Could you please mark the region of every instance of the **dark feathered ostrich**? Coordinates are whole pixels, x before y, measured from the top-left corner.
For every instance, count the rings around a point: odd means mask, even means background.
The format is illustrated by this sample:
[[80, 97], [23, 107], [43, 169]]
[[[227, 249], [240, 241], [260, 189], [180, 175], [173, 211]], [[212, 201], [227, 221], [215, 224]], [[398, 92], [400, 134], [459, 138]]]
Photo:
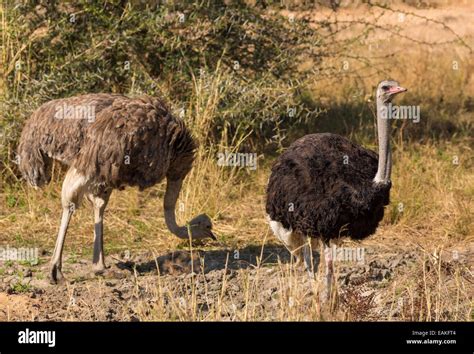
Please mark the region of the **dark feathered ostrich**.
[[175, 217], [175, 206], [184, 178], [191, 169], [194, 158], [195, 143], [183, 122], [172, 116], [163, 101], [158, 98], [144, 97], [133, 99], [122, 95], [104, 94], [91, 94], [50, 101], [38, 108], [27, 122], [22, 132], [18, 149], [20, 170], [31, 186], [40, 187], [50, 181], [49, 169], [52, 158], [69, 166], [62, 188], [62, 217], [56, 244], [51, 263], [50, 279], [55, 283], [62, 278], [61, 267], [62, 252], [67, 229], [71, 216], [84, 195], [93, 203], [95, 221], [93, 263], [94, 272], [102, 272], [105, 268], [103, 246], [103, 215], [113, 189], [121, 189], [127, 186], [137, 186], [142, 189], [152, 186], [166, 177], [167, 183], [164, 201], [165, 221], [170, 231], [179, 237], [187, 239], [189, 229], [192, 239], [213, 238], [211, 220], [204, 214], [196, 217], [186, 226], [178, 226]]
[[384, 214], [384, 206], [389, 203], [391, 157], [389, 140], [390, 134], [390, 121], [384, 118], [383, 112], [396, 94], [407, 91], [394, 81], [382, 81], [377, 87], [377, 117], [379, 154], [357, 145], [342, 136], [328, 133], [307, 135], [294, 142], [277, 160], [272, 169], [267, 189], [266, 209], [272, 231], [298, 260], [304, 259], [307, 269], [312, 271], [311, 250], [308, 242], [313, 238], [318, 238], [325, 243], [326, 283], [327, 296], [330, 294], [332, 278], [332, 260], [329, 244], [329, 240], [346, 235], [356, 239], [362, 239], [374, 233]]

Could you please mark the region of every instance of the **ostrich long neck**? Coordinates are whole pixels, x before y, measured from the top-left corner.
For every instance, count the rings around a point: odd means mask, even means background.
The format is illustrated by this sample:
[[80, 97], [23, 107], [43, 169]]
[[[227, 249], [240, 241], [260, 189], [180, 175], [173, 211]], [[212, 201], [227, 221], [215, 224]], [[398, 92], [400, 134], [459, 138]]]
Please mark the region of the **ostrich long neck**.
[[176, 221], [175, 212], [175, 208], [176, 204], [182, 184], [182, 180], [172, 180], [168, 179], [166, 189], [164, 200], [164, 209], [165, 221], [168, 228], [175, 235], [180, 238], [187, 239], [188, 235], [187, 227], [177, 225]]
[[[375, 177], [373, 182], [380, 183], [386, 183], [390, 182], [391, 166], [390, 133], [390, 121], [387, 116], [388, 110], [388, 102], [384, 102], [381, 98], [377, 97], [377, 117], [378, 139], [379, 156], [378, 163], [378, 169]], [[383, 116], [383, 110], [385, 110], [385, 119]]]

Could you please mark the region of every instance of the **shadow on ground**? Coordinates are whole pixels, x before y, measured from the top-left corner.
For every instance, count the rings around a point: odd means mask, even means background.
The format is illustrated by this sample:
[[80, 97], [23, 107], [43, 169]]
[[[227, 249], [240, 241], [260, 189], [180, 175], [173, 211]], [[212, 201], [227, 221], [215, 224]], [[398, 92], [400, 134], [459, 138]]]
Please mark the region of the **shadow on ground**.
[[[208, 273], [212, 271], [226, 269], [230, 271], [257, 267], [280, 263], [285, 264], [292, 262], [290, 254], [285, 247], [277, 245], [272, 244], [264, 246], [263, 251], [261, 246], [253, 245], [238, 249], [212, 250], [208, 251], [198, 250], [194, 250], [192, 256], [190, 251], [176, 251], [154, 258], [150, 255], [151, 260], [146, 260], [142, 258], [120, 261], [115, 265], [120, 269], [124, 270], [135, 271], [142, 276], [148, 273], [158, 273], [162, 275], [170, 274], [175, 275], [182, 273], [189, 273], [193, 271], [197, 273]], [[316, 265], [319, 261], [319, 254], [313, 251], [313, 258]]]

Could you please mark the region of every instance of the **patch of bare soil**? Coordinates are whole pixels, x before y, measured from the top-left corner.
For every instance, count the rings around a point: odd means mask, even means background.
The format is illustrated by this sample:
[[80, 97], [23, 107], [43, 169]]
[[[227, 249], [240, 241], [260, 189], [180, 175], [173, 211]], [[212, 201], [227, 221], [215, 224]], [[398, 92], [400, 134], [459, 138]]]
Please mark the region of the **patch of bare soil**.
[[39, 313], [38, 309], [39, 307], [39, 303], [37, 299], [30, 295], [14, 294], [9, 294], [4, 292], [0, 292], [0, 321], [24, 320], [25, 321], [32, 320], [38, 317]]

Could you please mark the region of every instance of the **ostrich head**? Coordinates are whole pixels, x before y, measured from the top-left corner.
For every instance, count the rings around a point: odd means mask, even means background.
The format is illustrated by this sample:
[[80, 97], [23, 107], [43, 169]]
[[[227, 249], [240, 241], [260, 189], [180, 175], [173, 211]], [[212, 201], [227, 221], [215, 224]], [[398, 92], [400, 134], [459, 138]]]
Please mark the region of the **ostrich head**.
[[397, 94], [407, 91], [407, 89], [400, 86], [397, 81], [385, 80], [380, 82], [377, 88], [376, 96], [377, 104], [377, 122], [379, 150], [378, 169], [375, 177], [374, 178], [374, 182], [378, 184], [390, 184], [391, 166], [390, 135], [390, 122], [385, 113], [387, 113], [390, 104], [392, 100]]
[[210, 218], [205, 214], [200, 214], [194, 218], [184, 226], [180, 226], [176, 223], [175, 208], [178, 197], [182, 184], [182, 179], [176, 180], [168, 179], [164, 201], [164, 207], [165, 221], [169, 230], [178, 237], [184, 239], [200, 239], [211, 238], [216, 240], [216, 238], [212, 232], [212, 223]]
[[408, 91], [407, 90], [407, 89], [400, 86], [398, 82], [396, 81], [389, 80], [385, 80], [380, 82], [377, 88], [377, 100], [381, 100], [382, 102], [387, 103], [391, 102], [394, 96], [402, 92]]
[[216, 240], [215, 236], [212, 232], [212, 224], [211, 220], [209, 216], [205, 214], [200, 214], [191, 220], [188, 224], [188, 230], [190, 230], [192, 240], [193, 239], [199, 239], [210, 238]]

